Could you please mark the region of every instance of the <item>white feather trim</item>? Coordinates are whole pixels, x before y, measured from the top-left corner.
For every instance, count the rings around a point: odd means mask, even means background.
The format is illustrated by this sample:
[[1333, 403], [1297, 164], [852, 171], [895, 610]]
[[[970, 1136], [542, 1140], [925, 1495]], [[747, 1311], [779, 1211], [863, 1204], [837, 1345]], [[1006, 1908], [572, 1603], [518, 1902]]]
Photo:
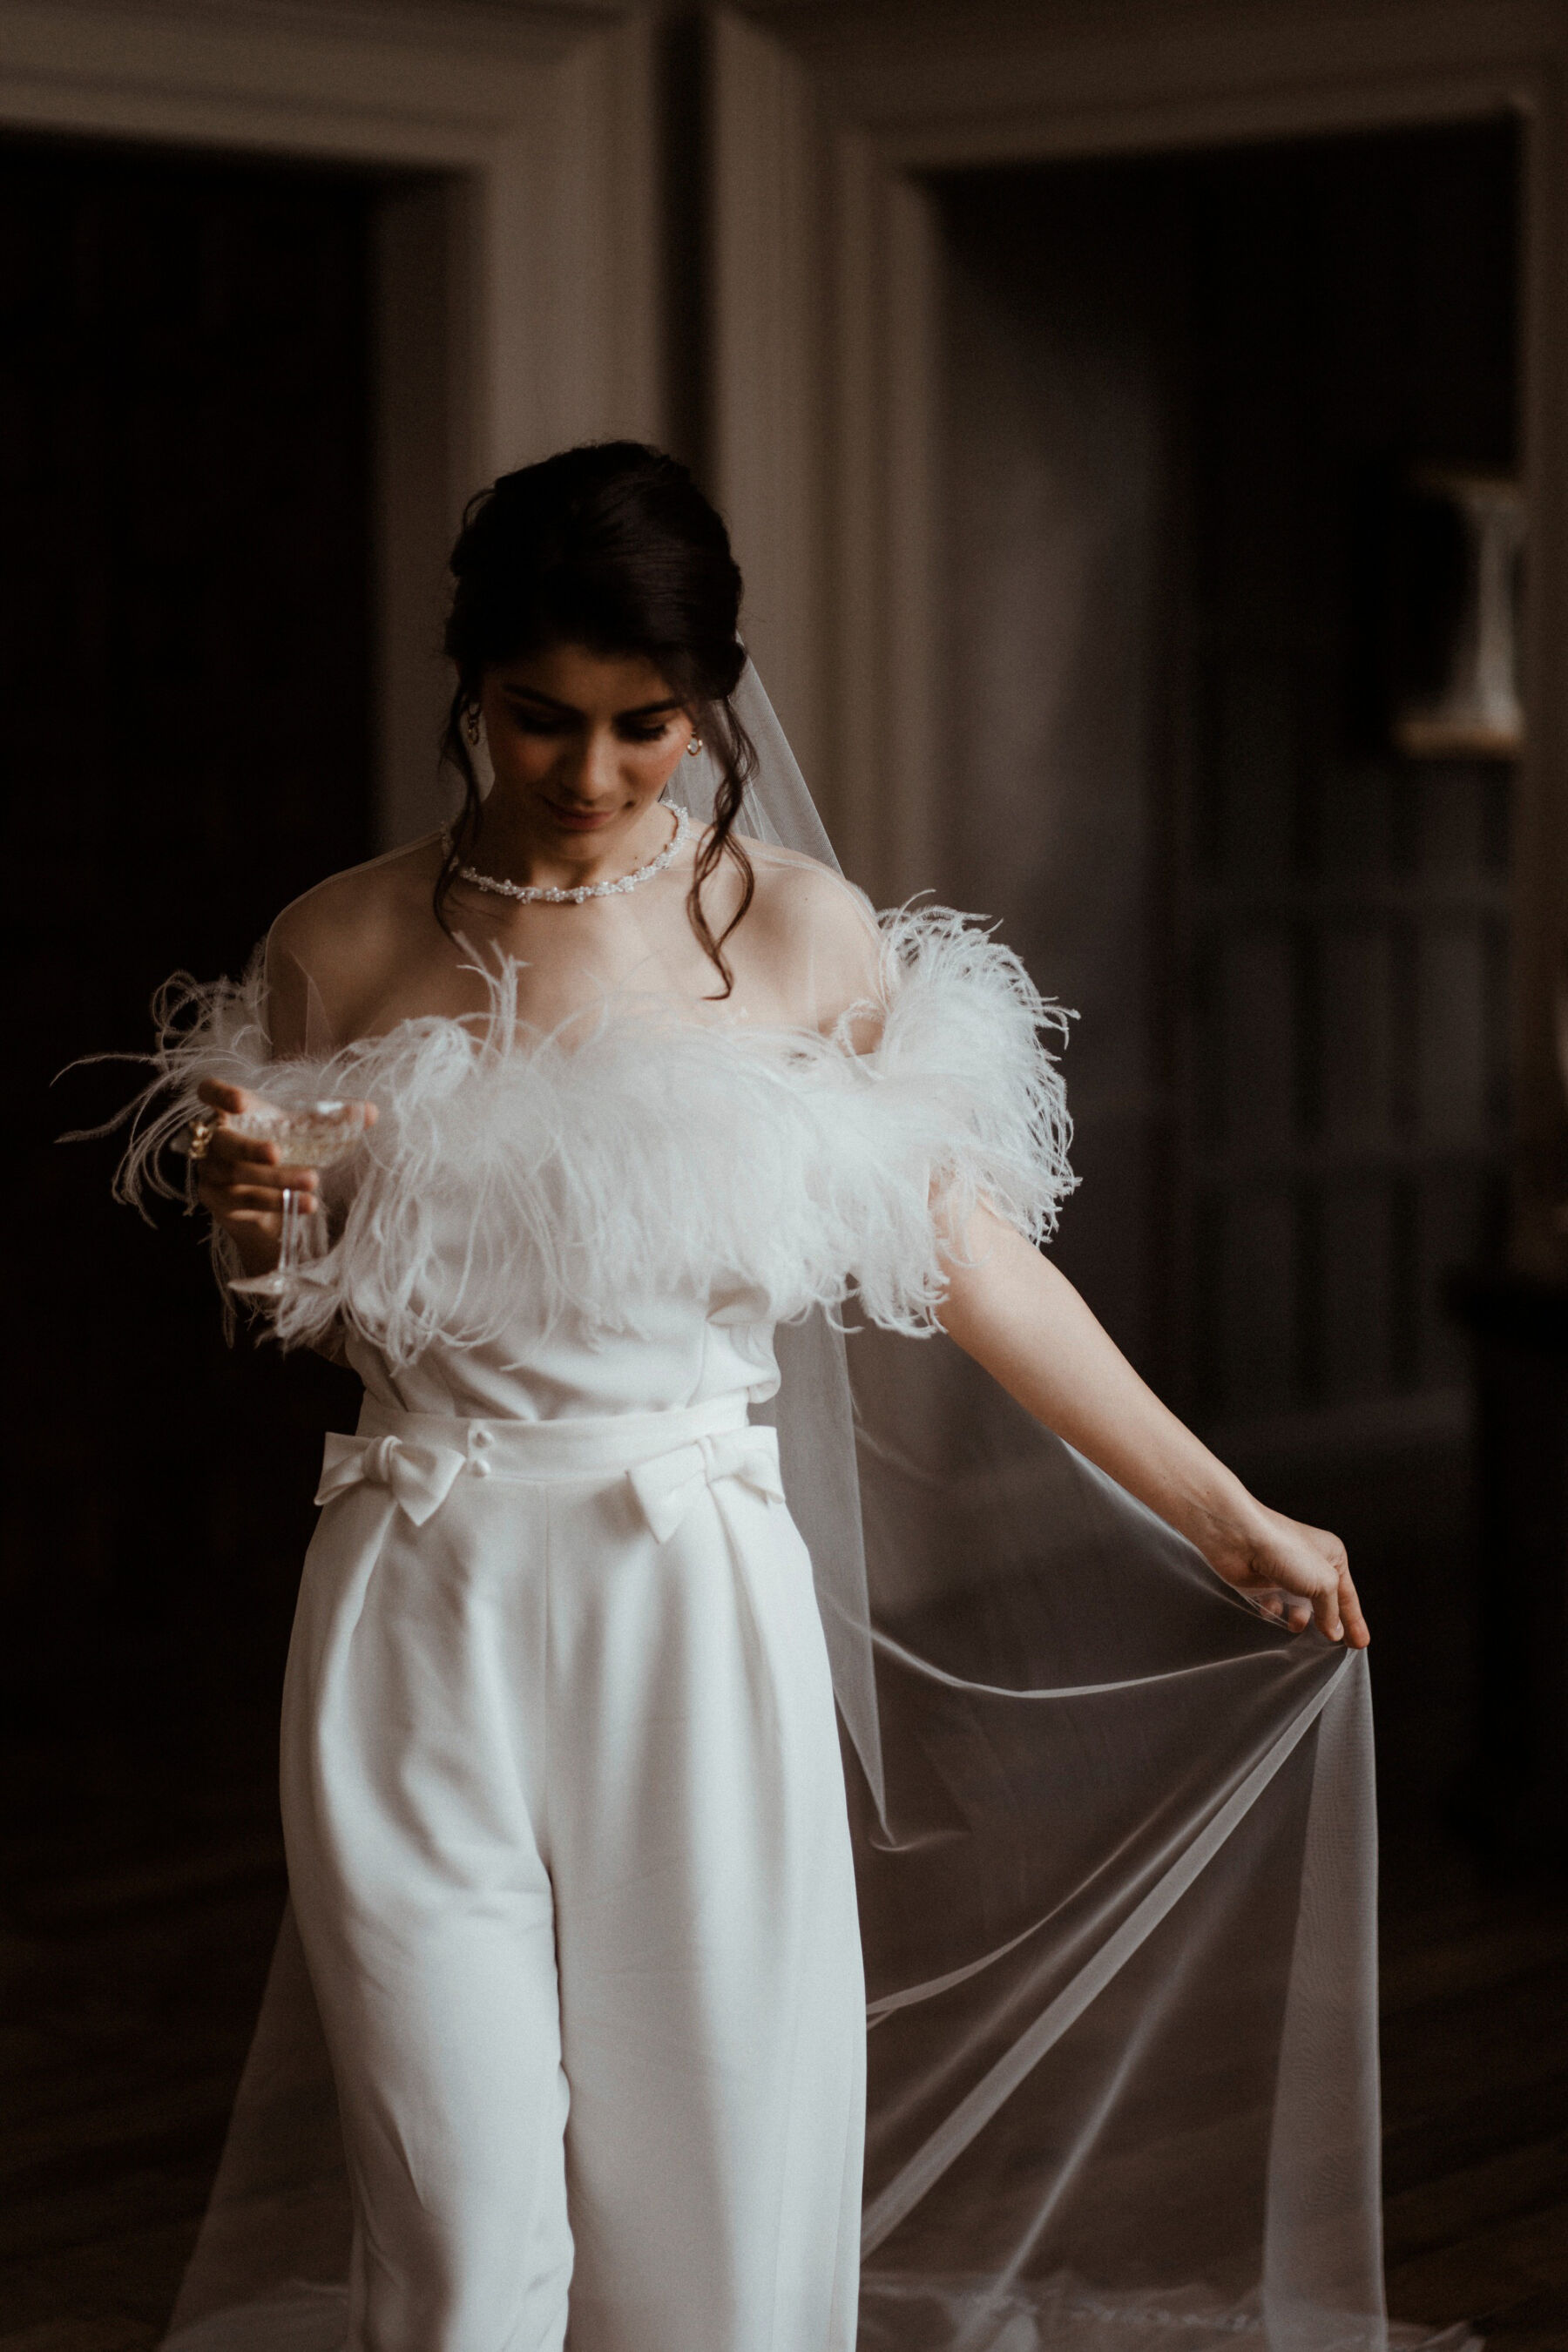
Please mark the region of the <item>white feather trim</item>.
[[[877, 997], [846, 1014], [835, 1034], [698, 1023], [645, 1002], [608, 1007], [544, 1035], [517, 1023], [515, 965], [492, 976], [488, 1022], [416, 1018], [321, 1060], [269, 1058], [260, 956], [241, 982], [203, 987], [181, 974], [161, 992], [154, 1078], [138, 1099], [116, 1190], [142, 1205], [151, 1192], [178, 1194], [164, 1157], [196, 1108], [195, 1086], [208, 1077], [254, 1089], [284, 1105], [335, 1096], [374, 1099], [381, 1115], [353, 1162], [335, 1244], [280, 1303], [275, 1329], [285, 1345], [317, 1340], [344, 1324], [401, 1367], [437, 1339], [476, 1345], [571, 1314], [594, 1329], [635, 1333], [653, 1299], [742, 1290], [756, 1297], [758, 1319], [786, 1320], [850, 1295], [875, 1323], [914, 1333], [931, 1329], [957, 1235], [980, 1200], [1034, 1240], [1049, 1234], [1071, 1178], [1066, 1156], [1070, 1132], [1059, 1075], [1044, 1041], [1067, 1017], [1042, 999], [1017, 958], [972, 920], [944, 908], [907, 908], [883, 919]], [[870, 1013], [880, 1026], [875, 1049], [857, 1055], [848, 1039]]]

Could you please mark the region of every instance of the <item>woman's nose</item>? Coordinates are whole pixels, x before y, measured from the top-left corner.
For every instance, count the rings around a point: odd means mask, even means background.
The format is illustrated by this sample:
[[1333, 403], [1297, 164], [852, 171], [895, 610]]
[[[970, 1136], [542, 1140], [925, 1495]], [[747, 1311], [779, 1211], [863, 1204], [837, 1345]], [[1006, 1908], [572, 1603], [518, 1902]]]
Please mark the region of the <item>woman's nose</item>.
[[607, 796], [614, 792], [616, 777], [616, 746], [609, 730], [593, 729], [574, 745], [566, 780], [574, 795], [588, 803]]

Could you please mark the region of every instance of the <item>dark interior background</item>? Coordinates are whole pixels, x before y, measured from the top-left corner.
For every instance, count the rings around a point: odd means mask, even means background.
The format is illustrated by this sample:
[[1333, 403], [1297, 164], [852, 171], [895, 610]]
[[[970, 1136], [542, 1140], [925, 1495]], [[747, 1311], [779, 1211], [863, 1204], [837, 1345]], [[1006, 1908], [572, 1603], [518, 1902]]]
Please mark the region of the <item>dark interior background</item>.
[[1518, 131], [1500, 121], [1188, 155], [969, 173], [938, 184], [945, 255], [951, 765], [944, 890], [998, 913], [1045, 990], [1080, 1013], [1064, 1058], [1082, 1185], [1067, 1205], [1055, 1254], [1150, 1380], [1273, 1502], [1344, 1535], [1375, 1616], [1385, 1819], [1403, 1835], [1442, 1838], [1462, 1790], [1476, 1695], [1469, 1403], [1465, 1337], [1446, 1305], [1451, 1272], [1497, 1260], [1506, 1215], [1510, 761], [1406, 759], [1393, 749], [1392, 719], [1419, 667], [1401, 556], [1410, 488], [1428, 466], [1518, 470]]
[[16, 991], [28, 1009], [12, 1098], [23, 1126], [12, 1202], [11, 1304], [26, 1338], [29, 1377], [12, 1411], [30, 1476], [9, 1484], [7, 1718], [33, 1735], [79, 1718], [146, 1736], [253, 1694], [277, 1651], [300, 1516], [292, 1434], [325, 1392], [312, 1368], [223, 1346], [195, 1229], [167, 1216], [152, 1231], [108, 1198], [113, 1143], [59, 1144], [58, 1132], [110, 1116], [140, 1083], [133, 1065], [69, 1071], [79, 1055], [146, 1049], [152, 992], [170, 972], [237, 973], [277, 909], [325, 872], [369, 854], [367, 192], [354, 182], [127, 157], [14, 151], [0, 155], [0, 389], [6, 529], [0, 535], [0, 675], [12, 776], [4, 838]]
[[273, 1796], [277, 1692], [323, 1428], [353, 1409], [353, 1383], [324, 1364], [224, 1339], [198, 1226], [167, 1204], [151, 1228], [109, 1197], [119, 1143], [56, 1139], [113, 1114], [142, 1080], [132, 1063], [57, 1074], [82, 1055], [145, 1050], [153, 991], [174, 970], [235, 974], [281, 905], [370, 847], [368, 184], [343, 175], [55, 146], [0, 147], [0, 701], [5, 745], [5, 930], [14, 1020], [4, 1217], [10, 1354], [0, 1679], [8, 1954], [5, 2183], [0, 2314], [46, 2320], [98, 2282], [119, 2303], [157, 2300], [177, 2272], [185, 2208], [197, 2211], [276, 1923], [280, 1882]]
[[[1495, 1250], [1507, 1108], [1502, 1051], [1510, 780], [1502, 766], [1410, 767], [1387, 750], [1389, 494], [1419, 462], [1515, 463], [1518, 151], [1506, 124], [1300, 146], [963, 176], [940, 185], [950, 293], [951, 820], [943, 891], [997, 914], [1043, 984], [1084, 1013], [1068, 1062], [1084, 1184], [1063, 1222], [1061, 1260], [1155, 1383], [1206, 1426], [1270, 1499], [1344, 1532], [1373, 1609], [1389, 1884], [1384, 1974], [1391, 2246], [1398, 2309], [1438, 2321], [1475, 2313], [1510, 2352], [1560, 2352], [1568, 2315], [1561, 2262], [1565, 1921], [1560, 1889], [1493, 1884], [1465, 1841], [1477, 1662], [1470, 1433], [1462, 1348], [1442, 1306], [1445, 1273]], [[3, 838], [15, 1045], [5, 1213], [13, 1375], [0, 1628], [1, 2352], [142, 2352], [156, 2340], [205, 2193], [275, 1929], [282, 1885], [274, 1788], [277, 1692], [323, 1430], [354, 1409], [348, 1377], [223, 1336], [197, 1229], [169, 1207], [150, 1228], [109, 1198], [117, 1143], [56, 1140], [113, 1113], [140, 1082], [130, 1064], [55, 1074], [81, 1055], [142, 1048], [152, 992], [170, 971], [236, 972], [279, 906], [371, 847], [371, 182], [345, 174], [11, 142], [0, 146], [0, 717], [9, 760]]]
[[[1532, 1639], [1561, 1658], [1562, 1525], [1518, 1480], [1531, 1454], [1561, 1456], [1561, 1406], [1539, 1407], [1507, 1464], [1535, 1550], [1482, 1549], [1478, 1442], [1468, 1335], [1449, 1309], [1451, 1275], [1494, 1265], [1502, 1246], [1510, 1109], [1506, 1044], [1512, 763], [1399, 757], [1389, 723], [1402, 694], [1430, 681], [1431, 637], [1454, 583], [1409, 562], [1408, 493], [1425, 466], [1517, 471], [1521, 215], [1518, 128], [1506, 120], [1216, 151], [966, 173], [932, 183], [942, 253], [945, 897], [996, 913], [1044, 991], [1080, 1012], [1064, 1059], [1081, 1188], [1067, 1203], [1054, 1254], [1146, 1374], [1271, 1503], [1343, 1536], [1371, 1617], [1383, 1858], [1384, 2172], [1390, 2307], [1397, 2317], [1475, 2320], [1495, 2352], [1558, 2352], [1568, 2340], [1568, 2233], [1563, 2120], [1568, 2092], [1568, 1911], [1560, 1864], [1523, 1836], [1562, 1742], [1536, 1703], [1525, 1654]], [[1517, 1760], [1500, 1755], [1497, 1724], [1512, 1711]]]

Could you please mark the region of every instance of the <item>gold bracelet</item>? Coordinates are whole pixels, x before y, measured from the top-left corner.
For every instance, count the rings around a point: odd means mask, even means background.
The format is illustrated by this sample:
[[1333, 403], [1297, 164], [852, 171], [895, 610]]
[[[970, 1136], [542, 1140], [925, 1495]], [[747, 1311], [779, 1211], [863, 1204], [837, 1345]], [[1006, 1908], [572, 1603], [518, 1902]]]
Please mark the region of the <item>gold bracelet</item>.
[[199, 1115], [190, 1121], [187, 1132], [186, 1154], [193, 1162], [207, 1157], [213, 1138], [217, 1131], [220, 1122], [219, 1118], [210, 1115]]

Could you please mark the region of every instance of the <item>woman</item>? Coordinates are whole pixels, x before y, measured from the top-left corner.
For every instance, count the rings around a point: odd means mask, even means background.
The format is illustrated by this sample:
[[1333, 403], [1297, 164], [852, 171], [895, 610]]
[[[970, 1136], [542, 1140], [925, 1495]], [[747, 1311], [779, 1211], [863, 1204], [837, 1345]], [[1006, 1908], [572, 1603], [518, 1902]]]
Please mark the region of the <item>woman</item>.
[[[159, 1108], [132, 1151], [132, 1181], [188, 1127], [225, 1270], [274, 1265], [285, 1187], [332, 1238], [275, 1302], [276, 1333], [346, 1359], [366, 1383], [359, 1434], [331, 1441], [284, 1693], [282, 1789], [292, 1904], [334, 2081], [353, 2210], [346, 2307], [316, 2303], [297, 2340], [390, 2352], [847, 2352], [858, 2329], [867, 2000], [849, 1817], [856, 1811], [875, 2022], [885, 2029], [866, 2242], [895, 2252], [868, 2284], [862, 2343], [1147, 2342], [1155, 2323], [1205, 2343], [1289, 2309], [1304, 2346], [1368, 2298], [1361, 2155], [1341, 2201], [1290, 2219], [1291, 2066], [1300, 2064], [1302, 1874], [1326, 1893], [1318, 1718], [1347, 1714], [1334, 1653], [1368, 1641], [1341, 1544], [1261, 1505], [1157, 1402], [1039, 1249], [1068, 1180], [1046, 1008], [1008, 951], [941, 911], [877, 922], [830, 866], [739, 829], [754, 751], [741, 720], [740, 581], [721, 521], [670, 459], [624, 443], [575, 450], [504, 478], [472, 506], [454, 554], [448, 752], [466, 786], [455, 827], [323, 883], [278, 918], [260, 968], [164, 1035]], [[835, 1313], [916, 1335], [936, 1328], [1124, 1494], [1053, 1448], [1068, 1521], [1097, 1584], [1058, 1647], [1121, 1602], [1107, 1528], [1145, 1580], [1132, 1667], [1047, 1692], [1012, 1641], [1043, 1580], [1000, 1577], [950, 1612], [951, 1660], [916, 1658], [903, 1635], [942, 1616], [918, 1576], [873, 1676], [848, 1485], [836, 1484]], [[1257, 1933], [1256, 1968], [1207, 2011], [1206, 2037], [1248, 2056], [1152, 2095], [1141, 2066], [1174, 2042], [1185, 1991], [1121, 1996], [1174, 1921], [1214, 1947]], [[364, 1101], [363, 1142], [338, 1187], [235, 1129], [243, 1114], [324, 1097]], [[1083, 1832], [1051, 1742], [1109, 1756], [1103, 1845], [1039, 1906], [1039, 1888]], [[816, 1335], [784, 1435], [789, 1508], [773, 1431], [750, 1416], [775, 1393], [775, 1328]], [[929, 1455], [913, 1519], [880, 1504], [884, 1548], [918, 1565], [942, 1513]], [[1128, 2231], [1157, 2146], [1193, 2210], [1166, 2252], [1158, 2215]], [[1214, 1669], [1191, 1714], [1156, 1732], [1163, 1684]], [[1209, 1721], [1223, 1750], [1201, 1792], [1173, 1796]], [[680, 813], [698, 760], [712, 778], [709, 823]], [[237, 2306], [187, 2340], [250, 2342]], [[1214, 2227], [1193, 2203], [1193, 2164], [1210, 2168]], [[854, 1749], [847, 1795], [829, 1657]], [[1034, 2110], [1045, 2053], [1069, 2070]], [[1272, 1845], [1256, 1827], [1288, 1782]]]

